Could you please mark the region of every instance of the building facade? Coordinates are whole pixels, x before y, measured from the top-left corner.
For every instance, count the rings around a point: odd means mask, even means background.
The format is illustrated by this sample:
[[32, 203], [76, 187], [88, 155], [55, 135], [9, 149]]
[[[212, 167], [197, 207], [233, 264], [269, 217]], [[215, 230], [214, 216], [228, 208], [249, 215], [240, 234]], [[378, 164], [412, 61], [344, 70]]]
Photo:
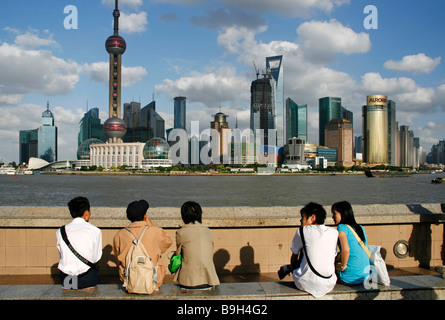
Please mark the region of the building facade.
[[266, 57], [266, 69], [271, 71], [270, 72], [275, 81], [275, 102], [274, 104], [275, 124], [277, 139], [276, 137], [277, 142], [276, 145], [283, 148], [287, 141], [286, 136], [286, 120], [284, 94], [284, 76], [283, 55], [276, 56]]
[[337, 164], [342, 166], [349, 167], [354, 165], [353, 158], [353, 131], [352, 124], [349, 120], [343, 119], [333, 119], [327, 124], [325, 131], [325, 136], [326, 146], [337, 150]]
[[341, 98], [337, 97], [325, 97], [319, 99], [319, 146], [326, 146], [325, 139], [325, 129], [329, 122], [334, 119], [339, 119], [343, 118], [341, 102]]
[[174, 129], [179, 129], [186, 130], [186, 97], [182, 97], [180, 96], [174, 98]]
[[216, 130], [218, 133], [218, 142], [217, 140], [218, 149], [219, 163], [224, 164], [231, 164], [231, 132], [227, 120], [228, 116], [221, 112], [219, 112], [213, 115], [214, 119], [210, 124], [210, 128]]
[[268, 145], [277, 146], [277, 138], [275, 133], [272, 137], [268, 137], [272, 130], [276, 133], [275, 116], [275, 108], [274, 108], [276, 96], [276, 87], [275, 80], [269, 72], [264, 75], [263, 78], [254, 80], [251, 85], [251, 103], [250, 124], [250, 128], [257, 137], [258, 131], [256, 130], [261, 130], [264, 135], [264, 140], [263, 145]]
[[134, 142], [136, 143], [115, 143], [93, 144], [90, 145], [90, 165], [93, 166], [102, 167], [107, 170], [121, 166], [128, 166], [132, 168], [142, 168], [142, 160], [144, 159], [143, 152], [145, 143]]
[[84, 114], [84, 117], [79, 121], [78, 128], [78, 146], [83, 142], [89, 139], [94, 138], [104, 141], [103, 126], [99, 117], [99, 108], [92, 108]]
[[286, 98], [286, 141], [289, 142], [289, 140], [295, 137], [301, 139], [302, 139], [306, 142], [308, 141], [307, 128], [308, 128], [307, 105], [299, 105], [290, 98]]
[[380, 95], [371, 95], [367, 97], [367, 104], [362, 107], [362, 117], [363, 125], [362, 123], [363, 145], [363, 162], [369, 165], [376, 165], [380, 164], [389, 165], [388, 149], [388, 143], [389, 139], [388, 134], [388, 114], [387, 97]]
[[58, 129], [54, 123], [54, 117], [52, 113], [49, 109], [49, 103], [47, 103], [47, 109], [42, 114], [41, 121], [41, 125], [38, 129], [30, 130], [21, 130], [19, 133], [19, 159], [20, 163], [28, 163], [30, 158], [34, 157], [42, 159], [50, 163], [58, 160]]

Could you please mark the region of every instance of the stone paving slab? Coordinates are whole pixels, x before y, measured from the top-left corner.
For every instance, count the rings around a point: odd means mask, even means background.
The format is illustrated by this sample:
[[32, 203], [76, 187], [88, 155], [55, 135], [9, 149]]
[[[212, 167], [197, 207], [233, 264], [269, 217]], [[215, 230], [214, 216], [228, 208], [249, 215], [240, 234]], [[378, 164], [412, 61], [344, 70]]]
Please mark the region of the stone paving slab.
[[103, 284], [89, 290], [63, 290], [60, 285], [0, 285], [0, 300], [126, 300], [290, 300], [414, 300], [445, 300], [445, 280], [439, 275], [417, 275], [415, 276], [406, 276], [392, 277], [390, 286], [378, 285], [377, 289], [366, 289], [363, 285], [351, 286], [337, 284], [333, 291], [322, 298], [316, 299], [305, 292], [296, 289], [292, 281], [266, 282], [223, 283], [219, 286], [208, 290], [187, 290], [180, 287], [176, 284], [165, 284], [156, 292], [150, 295], [127, 294], [120, 284]]

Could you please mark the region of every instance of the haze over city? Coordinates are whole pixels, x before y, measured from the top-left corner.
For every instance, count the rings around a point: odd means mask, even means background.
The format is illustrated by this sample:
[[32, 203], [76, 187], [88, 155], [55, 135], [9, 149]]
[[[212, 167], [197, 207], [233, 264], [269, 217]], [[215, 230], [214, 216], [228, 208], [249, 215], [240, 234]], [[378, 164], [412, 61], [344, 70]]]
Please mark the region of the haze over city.
[[[445, 6], [441, 1], [372, 1], [320, 0], [307, 5], [305, 1], [272, 1], [120, 0], [120, 33], [126, 40], [127, 50], [123, 56], [122, 103], [139, 100], [143, 106], [155, 99], [158, 113], [164, 118], [166, 128], [173, 128], [173, 97], [187, 96], [187, 122], [200, 121], [201, 130], [209, 127], [213, 115], [220, 110], [229, 116], [229, 124], [232, 129], [237, 118], [239, 128], [248, 128], [250, 113], [250, 86], [256, 75], [254, 65], [264, 73], [266, 56], [283, 55], [284, 73], [284, 98], [290, 97], [299, 104], [307, 104], [309, 117], [308, 142], [318, 143], [318, 99], [327, 96], [341, 97], [343, 106], [354, 113], [354, 136], [361, 135], [361, 108], [369, 94], [383, 94], [397, 103], [397, 121], [413, 130], [425, 152], [445, 137], [444, 121], [445, 99], [444, 67], [442, 62], [444, 22], [440, 14]], [[112, 31], [114, 0], [70, 1], [53, 0], [42, 2], [20, 0], [3, 4], [0, 33], [0, 85], [1, 139], [0, 158], [5, 162], [18, 161], [18, 131], [38, 128], [48, 100], [58, 128], [58, 160], [76, 159], [78, 122], [89, 108], [99, 107], [102, 123], [108, 118], [108, 55], [103, 44]], [[370, 14], [363, 11], [369, 4], [376, 9], [375, 30], [365, 23]], [[66, 20], [74, 11], [64, 12], [67, 7], [77, 9], [70, 23], [76, 22], [75, 28], [67, 28]]]

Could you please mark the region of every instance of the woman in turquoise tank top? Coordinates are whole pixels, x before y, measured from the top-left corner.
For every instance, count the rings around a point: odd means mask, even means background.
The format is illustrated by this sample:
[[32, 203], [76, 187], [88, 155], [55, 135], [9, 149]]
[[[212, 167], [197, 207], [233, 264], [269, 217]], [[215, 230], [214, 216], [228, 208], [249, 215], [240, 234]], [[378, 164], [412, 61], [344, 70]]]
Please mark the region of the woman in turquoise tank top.
[[349, 202], [345, 201], [333, 203], [331, 208], [332, 216], [339, 233], [339, 238], [338, 243], [340, 251], [336, 265], [336, 270], [338, 281], [348, 284], [363, 284], [363, 283], [369, 275], [370, 267], [370, 263], [369, 258], [359, 243], [356, 237], [352, 231], [348, 226], [353, 228], [363, 242], [367, 245], [367, 237], [364, 228], [360, 225], [356, 223], [352, 207]]

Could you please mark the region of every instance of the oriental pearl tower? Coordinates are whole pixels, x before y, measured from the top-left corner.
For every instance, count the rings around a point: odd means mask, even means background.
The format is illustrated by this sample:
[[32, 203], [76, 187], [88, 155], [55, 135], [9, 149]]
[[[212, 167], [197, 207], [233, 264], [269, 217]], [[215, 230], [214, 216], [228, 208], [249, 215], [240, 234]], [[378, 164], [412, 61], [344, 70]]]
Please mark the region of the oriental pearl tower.
[[126, 49], [126, 42], [119, 34], [119, 21], [120, 13], [118, 9], [118, 0], [115, 0], [115, 10], [113, 11], [114, 23], [114, 34], [106, 40], [105, 47], [110, 56], [109, 71], [109, 119], [104, 122], [104, 133], [107, 138], [107, 142], [112, 143], [122, 143], [122, 139], [127, 130], [125, 122], [120, 118], [121, 114], [121, 77], [122, 55]]

